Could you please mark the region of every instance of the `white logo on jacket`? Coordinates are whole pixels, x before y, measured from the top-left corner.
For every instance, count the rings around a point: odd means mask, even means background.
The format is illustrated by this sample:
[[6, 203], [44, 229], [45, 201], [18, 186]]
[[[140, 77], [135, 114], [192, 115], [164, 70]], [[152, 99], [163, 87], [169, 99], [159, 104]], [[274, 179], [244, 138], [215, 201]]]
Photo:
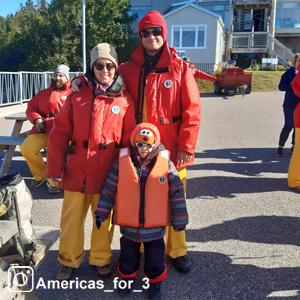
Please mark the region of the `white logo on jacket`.
[[164, 86], [167, 88], [171, 88], [173, 84], [171, 80], [167, 80], [164, 82]]
[[61, 99], [63, 100], [67, 99], [67, 96], [62, 96]]
[[164, 184], [166, 181], [166, 177], [164, 176], [160, 176], [158, 179], [158, 180], [160, 184]]
[[113, 114], [118, 114], [120, 112], [120, 108], [117, 106], [113, 106], [111, 110]]

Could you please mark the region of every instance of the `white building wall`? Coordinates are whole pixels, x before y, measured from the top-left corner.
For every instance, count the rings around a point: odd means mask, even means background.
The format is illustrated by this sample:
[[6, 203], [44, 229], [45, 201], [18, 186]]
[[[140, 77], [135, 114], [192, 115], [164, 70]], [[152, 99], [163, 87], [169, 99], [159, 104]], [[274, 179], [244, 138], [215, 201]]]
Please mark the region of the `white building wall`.
[[190, 58], [191, 62], [196, 63], [215, 63], [216, 55], [217, 26], [218, 20], [216, 17], [211, 15], [207, 13], [191, 7], [187, 7], [183, 9], [170, 15], [165, 17], [166, 22], [168, 31], [167, 41], [169, 45], [171, 45], [172, 37], [172, 29], [174, 26], [199, 25], [206, 25], [206, 32], [205, 49], [178, 48], [178, 50], [185, 50], [186, 56]]

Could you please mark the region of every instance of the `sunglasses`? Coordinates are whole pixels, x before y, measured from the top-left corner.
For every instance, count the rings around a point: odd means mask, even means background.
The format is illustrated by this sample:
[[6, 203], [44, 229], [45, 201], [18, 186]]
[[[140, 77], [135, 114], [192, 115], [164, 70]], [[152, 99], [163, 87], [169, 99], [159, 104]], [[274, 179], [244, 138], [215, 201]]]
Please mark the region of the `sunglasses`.
[[140, 32], [141, 36], [144, 38], [148, 38], [151, 33], [154, 35], [152, 36], [159, 36], [163, 33], [162, 32], [161, 28], [156, 28], [154, 29], [153, 30], [153, 31], [144, 30]]
[[153, 147], [155, 145], [150, 143], [135, 142], [136, 147], [141, 148], [144, 146], [148, 147], [149, 149]]
[[96, 70], [101, 71], [104, 69], [105, 66], [108, 71], [112, 71], [115, 67], [115, 64], [113, 63], [108, 63], [104, 64], [100, 62], [99, 63], [95, 63], [94, 65], [96, 69]]

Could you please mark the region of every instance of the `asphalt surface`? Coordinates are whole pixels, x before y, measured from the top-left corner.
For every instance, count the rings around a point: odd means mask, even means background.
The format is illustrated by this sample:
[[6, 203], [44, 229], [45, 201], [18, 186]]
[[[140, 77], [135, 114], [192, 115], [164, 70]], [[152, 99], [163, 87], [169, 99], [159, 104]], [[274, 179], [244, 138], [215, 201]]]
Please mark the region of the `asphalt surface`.
[[[186, 233], [189, 257], [192, 263], [192, 271], [187, 274], [181, 274], [176, 271], [169, 257], [165, 257], [169, 276], [162, 284], [162, 299], [207, 299], [212, 300], [223, 299], [300, 299], [300, 257], [299, 252], [300, 230], [300, 195], [287, 187], [287, 173], [291, 155], [289, 151], [291, 137], [284, 150], [285, 157], [279, 158], [275, 155], [280, 132], [283, 125], [283, 116], [282, 105], [284, 92], [269, 92], [267, 93], [252, 93], [244, 97], [240, 95], [230, 96], [201, 95], [202, 107], [202, 121], [196, 151], [195, 164], [187, 169], [187, 203], [189, 214], [189, 222]], [[113, 273], [111, 278], [95, 283], [99, 279], [94, 268], [84, 259], [79, 269], [74, 271], [72, 277], [74, 281], [72, 288], [48, 288], [49, 280], [55, 280], [59, 265], [57, 259], [58, 242], [53, 246], [46, 259], [35, 275], [34, 284], [34, 292], [42, 300], [83, 299], [119, 299], [114, 281], [118, 274], [116, 269], [119, 252], [119, 230], [116, 226], [112, 247], [113, 251], [112, 264]], [[19, 152], [16, 151], [9, 173], [21, 172], [34, 197], [34, 224], [59, 227], [63, 193], [52, 195], [48, 194], [46, 185], [35, 189], [30, 186], [32, 178], [26, 163]], [[3, 119], [3, 115], [26, 109], [26, 105], [0, 109], [0, 135], [10, 135], [14, 123]], [[147, 292], [143, 287], [143, 273], [141, 270], [134, 285], [134, 290], [141, 290], [130, 295], [127, 299], [147, 299]], [[92, 217], [88, 215], [85, 228], [85, 250], [89, 248]], [[23, 128], [30, 129], [29, 121]], [[80, 283], [84, 289], [79, 288]]]

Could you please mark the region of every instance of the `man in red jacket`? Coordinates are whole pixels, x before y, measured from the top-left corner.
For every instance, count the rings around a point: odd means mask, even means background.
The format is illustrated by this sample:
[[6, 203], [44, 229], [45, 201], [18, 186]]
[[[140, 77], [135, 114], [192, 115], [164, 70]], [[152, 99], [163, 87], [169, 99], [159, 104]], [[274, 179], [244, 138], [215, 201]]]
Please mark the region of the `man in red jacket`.
[[[53, 126], [53, 121], [55, 116], [59, 111], [70, 93], [69, 67], [65, 65], [60, 65], [55, 69], [53, 77], [50, 87], [36, 94], [28, 103], [26, 113], [27, 117], [33, 126], [29, 133], [29, 135], [25, 140], [20, 147], [20, 150], [27, 163], [34, 178], [31, 184], [32, 186], [37, 187], [41, 186], [46, 180], [46, 167], [41, 154], [40, 150], [47, 147], [48, 137]], [[50, 193], [56, 193], [60, 192], [59, 186], [52, 185], [47, 182]]]
[[[128, 91], [132, 96], [136, 104], [136, 119], [137, 123], [142, 123], [146, 122], [154, 124], [158, 128], [161, 137], [161, 141], [170, 152], [170, 158], [174, 163], [177, 169], [185, 189], [186, 181], [186, 166], [191, 165], [194, 161], [194, 154], [200, 123], [200, 97], [196, 82], [191, 71], [186, 64], [178, 56], [175, 49], [168, 46], [166, 39], [167, 35], [167, 28], [164, 18], [156, 11], [151, 11], [142, 18], [138, 25], [139, 36], [141, 43], [131, 55], [132, 61], [121, 64], [118, 70], [122, 75], [127, 86]], [[166, 238], [166, 253], [173, 259], [174, 265], [179, 272], [187, 273], [190, 269], [190, 264], [187, 254], [185, 231], [175, 232], [172, 227], [167, 227]]]
[[186, 56], [183, 60], [185, 61], [191, 70], [195, 79], [199, 78], [200, 79], [210, 81], [214, 83], [217, 81], [217, 78], [213, 76], [199, 70], [195, 68], [194, 64], [189, 61], [191, 60], [187, 57]]

